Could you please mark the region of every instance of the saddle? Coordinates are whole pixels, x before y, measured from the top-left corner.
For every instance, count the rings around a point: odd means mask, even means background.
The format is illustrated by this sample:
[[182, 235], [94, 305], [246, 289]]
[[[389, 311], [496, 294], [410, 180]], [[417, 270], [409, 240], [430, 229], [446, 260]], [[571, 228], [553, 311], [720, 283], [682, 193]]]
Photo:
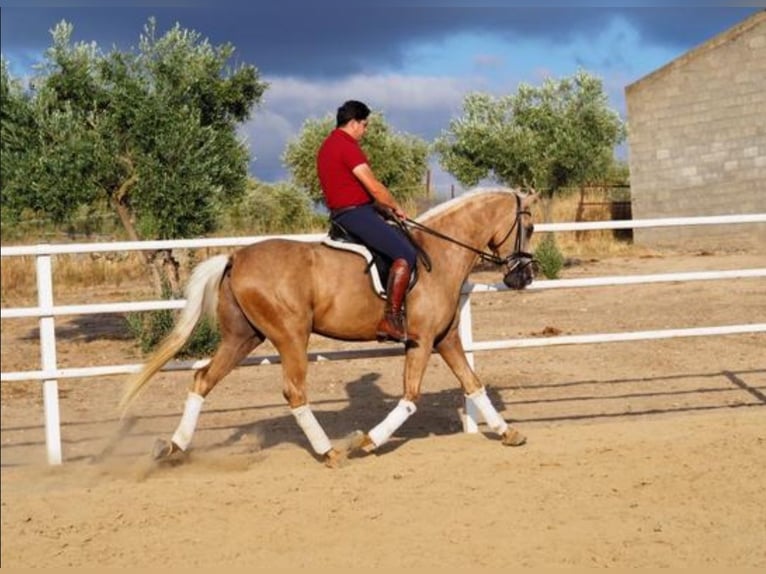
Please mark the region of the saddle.
[[[390, 269], [393, 262], [390, 258], [365, 246], [361, 241], [336, 222], [331, 220], [328, 235], [320, 241], [325, 246], [354, 253], [364, 258], [367, 263], [365, 271], [370, 277], [373, 291], [383, 299], [387, 299], [386, 290]], [[426, 269], [430, 272], [430, 261], [424, 250], [413, 241], [410, 235], [399, 225], [394, 222], [388, 222], [411, 243], [418, 253], [418, 257], [423, 261]], [[412, 289], [417, 281], [417, 264], [411, 272], [408, 291]]]

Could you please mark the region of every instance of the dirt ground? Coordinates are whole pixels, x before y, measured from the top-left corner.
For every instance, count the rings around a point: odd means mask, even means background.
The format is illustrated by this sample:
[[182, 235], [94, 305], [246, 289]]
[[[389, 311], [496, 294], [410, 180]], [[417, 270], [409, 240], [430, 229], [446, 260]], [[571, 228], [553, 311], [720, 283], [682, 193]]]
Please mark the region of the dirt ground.
[[[328, 470], [313, 455], [282, 400], [279, 364], [238, 368], [207, 398], [188, 461], [172, 466], [152, 466], [148, 454], [156, 437], [168, 438], [178, 424], [190, 372], [161, 372], [135, 404], [135, 418], [121, 425], [114, 410], [125, 380], [121, 376], [59, 381], [64, 464], [47, 466], [40, 383], [2, 383], [2, 517], [1, 558], [3, 567], [114, 566], [128, 567], [243, 566], [339, 567], [344, 566], [491, 566], [766, 566], [766, 334], [740, 335], [477, 352], [476, 369], [501, 413], [530, 439], [525, 447], [505, 448], [483, 425], [479, 434], [463, 434], [459, 412], [463, 401], [454, 378], [438, 356], [432, 357], [417, 412], [377, 454], [348, 459], [340, 469]], [[765, 322], [766, 280], [746, 279], [475, 295], [472, 306], [475, 340]], [[399, 398], [402, 358], [393, 357], [312, 363], [309, 371], [311, 404], [332, 440], [339, 444], [355, 429], [368, 430], [384, 417]], [[121, 316], [58, 318], [58, 364], [68, 367], [141, 362]], [[718, 252], [586, 261], [565, 270], [563, 277], [576, 277], [765, 267], [763, 253]], [[40, 368], [36, 321], [3, 320], [2, 371]], [[79, 292], [58, 296], [57, 303], [94, 302], [125, 298], [120, 292]], [[317, 338], [314, 349], [370, 346], [342, 345]], [[481, 272], [472, 281], [497, 282], [498, 275]]]

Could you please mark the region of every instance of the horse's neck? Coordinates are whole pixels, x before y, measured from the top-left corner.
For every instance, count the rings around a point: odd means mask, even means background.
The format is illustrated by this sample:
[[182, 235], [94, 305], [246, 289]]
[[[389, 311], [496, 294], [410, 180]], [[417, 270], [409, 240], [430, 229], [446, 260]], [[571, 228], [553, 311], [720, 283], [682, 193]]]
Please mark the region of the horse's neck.
[[[457, 241], [480, 251], [485, 251], [494, 229], [492, 222], [497, 211], [486, 206], [472, 205], [466, 205], [454, 210], [445, 216], [426, 224], [435, 230]], [[444, 239], [425, 234], [423, 234], [423, 245], [435, 263], [434, 267], [442, 270], [445, 275], [450, 278], [454, 277], [455, 283], [461, 285], [472, 269], [478, 256], [474, 251]]]
[[442, 217], [435, 218], [433, 222], [428, 224], [441, 233], [476, 249], [485, 250], [495, 228], [498, 214], [502, 213], [501, 204], [502, 196], [489, 196], [484, 197], [484, 202], [471, 202], [464, 204], [460, 204]]

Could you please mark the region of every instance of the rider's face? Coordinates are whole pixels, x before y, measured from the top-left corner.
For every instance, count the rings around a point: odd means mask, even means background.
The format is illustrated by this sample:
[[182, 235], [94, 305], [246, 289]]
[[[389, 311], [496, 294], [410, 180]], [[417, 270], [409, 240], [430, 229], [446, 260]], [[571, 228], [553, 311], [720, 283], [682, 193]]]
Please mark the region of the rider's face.
[[368, 125], [368, 119], [362, 120], [352, 120], [352, 127], [353, 131], [352, 134], [356, 140], [361, 140], [365, 133]]

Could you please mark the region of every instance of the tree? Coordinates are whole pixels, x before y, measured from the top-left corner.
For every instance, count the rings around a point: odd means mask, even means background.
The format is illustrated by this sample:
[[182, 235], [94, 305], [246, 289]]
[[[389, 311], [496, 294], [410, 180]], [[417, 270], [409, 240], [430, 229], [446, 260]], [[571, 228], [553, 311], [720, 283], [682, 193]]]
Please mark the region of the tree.
[[532, 187], [549, 195], [561, 188], [600, 179], [612, 169], [614, 147], [625, 139], [625, 127], [618, 114], [610, 108], [600, 80], [580, 70], [572, 77], [559, 80], [548, 79], [538, 88], [522, 83], [516, 94], [497, 98], [481, 93], [468, 94], [463, 102], [463, 116], [450, 122], [449, 128], [436, 140], [434, 147], [440, 155], [440, 164], [464, 185], [474, 185], [484, 178], [493, 178], [511, 186]]
[[[423, 183], [427, 168], [428, 144], [415, 136], [392, 132], [380, 113], [372, 113], [369, 118], [369, 124], [361, 145], [377, 177], [401, 203], [408, 204], [427, 193]], [[316, 170], [316, 155], [323, 141], [335, 126], [335, 119], [328, 116], [322, 119], [310, 119], [305, 122], [299, 136], [288, 144], [282, 159], [296, 184], [307, 193], [314, 202], [322, 201], [322, 194]]]
[[224, 211], [223, 215], [227, 228], [244, 229], [249, 233], [258, 234], [301, 233], [316, 229], [326, 229], [327, 222], [325, 217], [316, 212], [308, 195], [297, 187], [285, 182], [272, 184], [250, 179], [246, 194]]
[[29, 172], [28, 160], [36, 154], [30, 153], [30, 148], [35, 142], [34, 134], [36, 126], [30, 101], [19, 82], [11, 78], [6, 60], [0, 57], [0, 134], [0, 154], [3, 158], [0, 162], [0, 199], [2, 207], [2, 224], [14, 224], [22, 207], [17, 203], [18, 196], [11, 191], [10, 185], [23, 180], [24, 174]]
[[[67, 221], [84, 205], [103, 205], [115, 210], [130, 239], [166, 239], [200, 235], [213, 231], [220, 204], [239, 198], [246, 189], [248, 152], [236, 133], [236, 126], [247, 119], [267, 87], [254, 66], [244, 64], [232, 69], [228, 63], [235, 50], [230, 44], [214, 47], [196, 33], [177, 26], [157, 38], [155, 21], [151, 18], [140, 37], [138, 50], [103, 54], [95, 44], [71, 43], [72, 25], [62, 20], [52, 31], [53, 42], [37, 75], [32, 81], [29, 99], [32, 120], [19, 113], [3, 118], [4, 164], [6, 123], [23, 138], [26, 151], [10, 155], [11, 166], [2, 175], [3, 208], [16, 212], [24, 207], [48, 216], [60, 224]], [[170, 254], [164, 254], [165, 277], [153, 267], [157, 284], [170, 281], [173, 292], [177, 291], [177, 264]], [[3, 87], [2, 109], [9, 102], [20, 102], [12, 90]], [[31, 121], [33, 129], [24, 129]]]

